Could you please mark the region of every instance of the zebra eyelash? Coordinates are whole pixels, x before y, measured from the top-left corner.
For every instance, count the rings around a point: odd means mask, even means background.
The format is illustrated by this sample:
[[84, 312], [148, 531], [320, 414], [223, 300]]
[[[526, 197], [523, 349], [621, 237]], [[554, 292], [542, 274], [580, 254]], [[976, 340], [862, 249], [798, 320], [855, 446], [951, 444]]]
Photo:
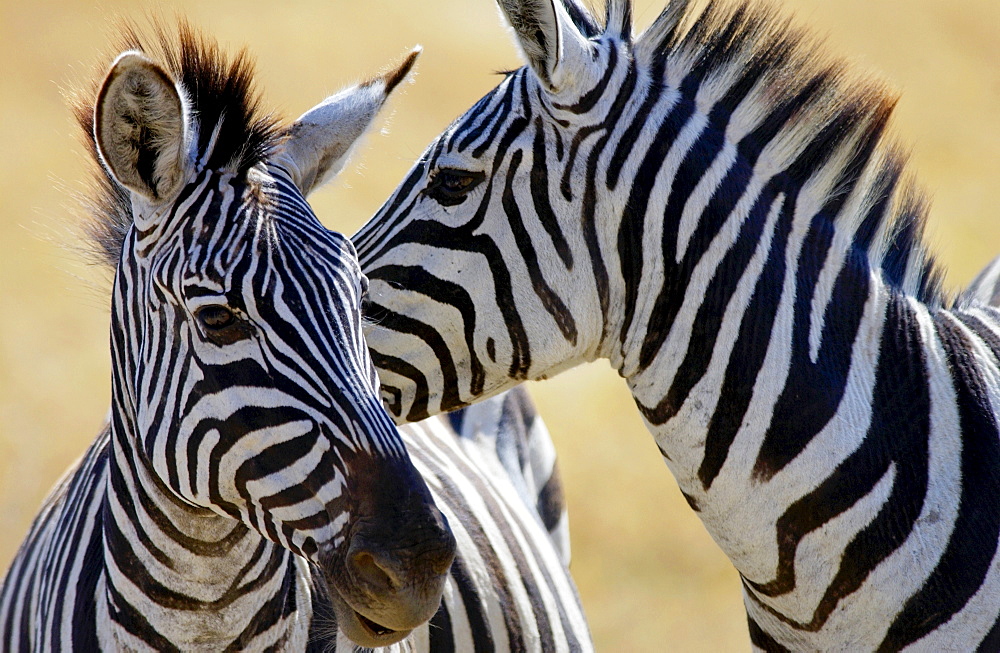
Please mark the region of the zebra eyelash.
[[241, 312], [223, 301], [206, 301], [190, 310], [197, 324], [197, 330], [204, 339], [218, 346], [224, 346], [248, 339], [253, 336], [256, 331], [251, 321], [246, 318]]
[[211, 304], [203, 307], [196, 312], [195, 316], [207, 331], [217, 331], [225, 328], [231, 325], [238, 319], [235, 313], [227, 306], [220, 304]]
[[484, 172], [463, 170], [454, 168], [441, 168], [431, 173], [429, 181], [424, 191], [426, 195], [443, 206], [452, 206], [462, 203], [470, 193], [482, 183], [486, 176]]

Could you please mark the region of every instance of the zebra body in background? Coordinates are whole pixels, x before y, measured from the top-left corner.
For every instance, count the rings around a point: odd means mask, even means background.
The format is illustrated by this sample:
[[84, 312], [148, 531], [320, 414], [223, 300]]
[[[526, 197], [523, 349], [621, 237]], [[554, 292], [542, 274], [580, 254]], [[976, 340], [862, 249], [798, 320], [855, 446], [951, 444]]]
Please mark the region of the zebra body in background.
[[[492, 426], [486, 413], [458, 435], [445, 419], [407, 428], [405, 444], [379, 401], [378, 381], [362, 336], [360, 305], [366, 283], [349, 240], [321, 226], [303, 196], [335, 174], [415, 59], [415, 52], [397, 69], [334, 95], [285, 128], [261, 114], [252, 89], [252, 70], [245, 53], [231, 59], [183, 24], [176, 40], [161, 29], [151, 45], [131, 29], [93, 104], [81, 103], [77, 110], [97, 168], [91, 235], [97, 259], [116, 270], [112, 306], [113, 394], [109, 425], [47, 500], [0, 587], [0, 647], [5, 651], [70, 650], [352, 650], [356, 644], [393, 650], [592, 650], [567, 564], [561, 502], [538, 504], [537, 498], [558, 497], [554, 455], [546, 431], [519, 394], [497, 398]], [[525, 450], [519, 466], [490, 465], [490, 436]], [[543, 478], [549, 482], [529, 502], [517, 488]], [[475, 498], [454, 491], [455, 486], [477, 488]]]
[[895, 101], [881, 86], [816, 53], [815, 39], [753, 2], [713, 3], [699, 16], [682, 0], [671, 1], [645, 32], [633, 38], [629, 1], [609, 0], [603, 26], [574, 0], [498, 0], [527, 62], [439, 136], [376, 216], [353, 237], [371, 286], [365, 311], [379, 327], [366, 330], [387, 405], [399, 421], [421, 419], [596, 358], [606, 358], [626, 381], [667, 465], [693, 508], [741, 575], [752, 643], [766, 650], [1000, 649], [1000, 436], [1000, 311], [981, 300], [991, 296], [989, 272], [968, 294], [949, 302], [922, 242], [924, 201], [904, 175], [900, 150], [883, 136]]
[[429, 622], [393, 648], [401, 651], [593, 651], [593, 645], [575, 586], [569, 573], [568, 521], [550, 437], [523, 387], [456, 412], [399, 427], [417, 469], [427, 481], [435, 501], [447, 517], [458, 542], [458, 552], [447, 583], [441, 610]]

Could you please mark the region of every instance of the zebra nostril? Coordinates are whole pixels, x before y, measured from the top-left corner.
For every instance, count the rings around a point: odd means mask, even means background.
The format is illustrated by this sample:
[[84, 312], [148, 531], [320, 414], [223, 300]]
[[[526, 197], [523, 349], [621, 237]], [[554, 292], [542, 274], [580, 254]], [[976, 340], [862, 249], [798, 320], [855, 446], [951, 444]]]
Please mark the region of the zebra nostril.
[[364, 550], [350, 554], [349, 563], [352, 574], [364, 586], [377, 591], [391, 591], [399, 588], [400, 584], [399, 580], [393, 572], [391, 564], [384, 560], [380, 560], [376, 555], [369, 551]]

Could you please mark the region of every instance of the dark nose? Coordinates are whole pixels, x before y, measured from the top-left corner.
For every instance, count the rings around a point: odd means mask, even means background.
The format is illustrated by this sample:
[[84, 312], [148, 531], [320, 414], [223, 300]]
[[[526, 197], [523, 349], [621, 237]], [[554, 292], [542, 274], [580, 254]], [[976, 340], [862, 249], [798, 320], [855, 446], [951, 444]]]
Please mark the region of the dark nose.
[[[339, 554], [331, 556], [323, 568], [328, 577], [333, 579], [339, 594], [353, 611], [347, 618], [356, 622], [359, 629], [367, 628], [380, 637], [392, 631], [412, 630], [431, 618], [439, 607], [456, 549], [456, 542], [445, 517], [436, 505], [427, 485], [407, 455], [378, 457], [365, 455], [359, 451], [347, 461], [351, 484], [351, 522], [347, 541], [339, 547]], [[379, 404], [377, 413], [384, 421], [388, 431], [395, 428]]]
[[410, 586], [418, 586], [447, 574], [455, 557], [456, 543], [444, 517], [436, 508], [432, 506], [430, 519], [424, 514], [421, 524], [406, 524], [389, 533], [381, 528], [362, 528], [353, 536], [347, 556], [348, 572], [357, 584], [374, 594], [397, 591]]
[[415, 581], [420, 582], [418, 576], [429, 579], [446, 574], [449, 570], [455, 555], [454, 539], [443, 541], [432, 547], [421, 547], [424, 551], [416, 554], [411, 550], [403, 552], [389, 550], [383, 547], [373, 546], [367, 543], [353, 543], [348, 556], [349, 572], [358, 584], [376, 593], [381, 593], [395, 591]]
[[444, 517], [432, 503], [411, 518], [395, 523], [391, 529], [383, 522], [362, 523], [351, 538], [345, 561], [349, 590], [345, 597], [367, 624], [377, 632], [408, 631], [429, 620], [439, 608], [448, 572], [455, 556], [456, 543]]

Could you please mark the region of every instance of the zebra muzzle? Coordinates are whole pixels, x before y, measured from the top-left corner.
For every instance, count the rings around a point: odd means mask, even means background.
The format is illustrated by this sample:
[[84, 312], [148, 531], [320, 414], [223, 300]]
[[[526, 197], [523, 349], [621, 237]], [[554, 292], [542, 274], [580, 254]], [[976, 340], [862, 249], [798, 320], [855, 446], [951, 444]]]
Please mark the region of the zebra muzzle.
[[388, 481], [383, 479], [379, 492], [362, 492], [353, 512], [357, 516], [350, 528], [348, 538], [339, 552], [321, 561], [338, 624], [344, 634], [361, 646], [373, 647], [389, 645], [406, 637], [411, 631], [427, 622], [438, 610], [456, 549], [456, 542], [446, 520], [425, 489], [410, 485], [402, 473]]

